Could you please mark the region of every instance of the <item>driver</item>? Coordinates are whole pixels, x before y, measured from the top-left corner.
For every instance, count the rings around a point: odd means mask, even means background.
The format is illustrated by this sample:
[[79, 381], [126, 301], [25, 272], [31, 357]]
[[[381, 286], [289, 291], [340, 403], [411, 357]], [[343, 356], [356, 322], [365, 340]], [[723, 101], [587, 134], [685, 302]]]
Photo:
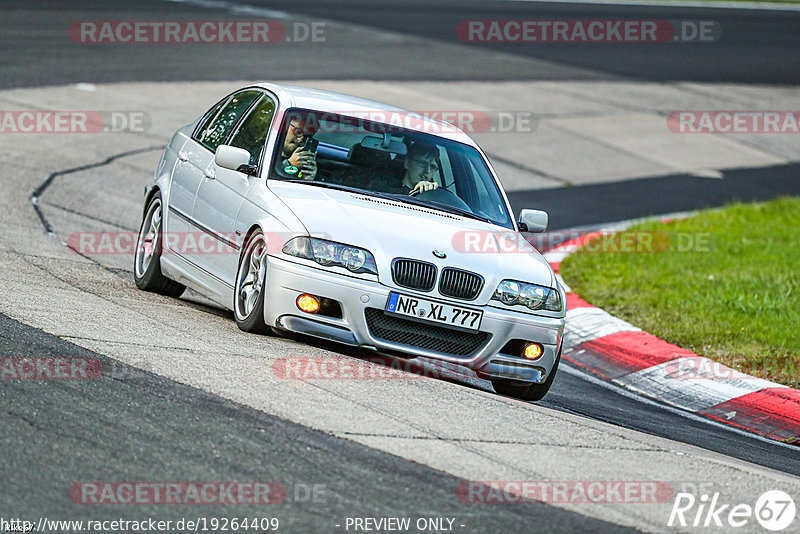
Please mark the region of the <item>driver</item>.
[[288, 130], [285, 137], [281, 155], [277, 165], [277, 171], [283, 175], [308, 180], [313, 180], [317, 173], [316, 153], [304, 149], [304, 141], [312, 136], [312, 132], [305, 130], [306, 121], [299, 117], [293, 117], [289, 123]]
[[400, 183], [388, 185], [379, 183], [371, 184], [371, 188], [375, 190], [400, 194], [412, 194], [437, 189], [438, 185], [433, 178], [439, 174], [439, 166], [438, 149], [433, 145], [418, 142], [414, 142], [407, 150], [407, 156], [404, 163], [405, 173]]
[[437, 189], [438, 185], [433, 178], [439, 174], [438, 149], [434, 146], [416, 142], [409, 147], [404, 165], [406, 171], [402, 181], [402, 186], [410, 190], [409, 194], [415, 192], [422, 192]]

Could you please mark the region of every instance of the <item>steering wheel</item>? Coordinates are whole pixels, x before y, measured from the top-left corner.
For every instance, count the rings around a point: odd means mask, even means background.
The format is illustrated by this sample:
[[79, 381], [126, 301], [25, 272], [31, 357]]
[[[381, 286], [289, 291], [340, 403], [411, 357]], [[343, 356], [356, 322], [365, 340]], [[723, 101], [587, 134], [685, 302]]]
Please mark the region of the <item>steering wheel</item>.
[[450, 190], [441, 187], [435, 189], [424, 191], [415, 190], [409, 193], [410, 196], [418, 196], [422, 199], [447, 205], [471, 212], [472, 210], [467, 203]]
[[[415, 197], [422, 193], [424, 193], [440, 189], [438, 186], [436, 189], [433, 189], [425, 191], [419, 189], [415, 189], [408, 193], [409, 196]], [[444, 189], [443, 190], [449, 193], [452, 193], [448, 190]]]

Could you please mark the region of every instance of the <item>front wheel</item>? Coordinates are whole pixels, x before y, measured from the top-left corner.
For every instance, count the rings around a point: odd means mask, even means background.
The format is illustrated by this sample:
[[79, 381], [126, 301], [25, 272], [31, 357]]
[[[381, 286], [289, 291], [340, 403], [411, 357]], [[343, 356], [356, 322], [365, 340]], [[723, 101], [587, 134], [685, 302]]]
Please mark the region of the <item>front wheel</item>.
[[527, 401], [539, 401], [547, 394], [554, 380], [560, 362], [561, 352], [560, 349], [550, 374], [543, 384], [527, 384], [517, 381], [501, 379], [492, 380], [493, 387], [497, 393], [508, 396]]
[[177, 298], [186, 290], [185, 286], [164, 276], [161, 270], [160, 261], [162, 250], [162, 230], [163, 226], [162, 205], [160, 197], [156, 195], [151, 200], [146, 209], [137, 238], [134, 260], [134, 279], [138, 288]]
[[250, 237], [246, 243], [240, 258], [236, 279], [234, 302], [234, 310], [236, 323], [241, 330], [252, 333], [265, 334], [270, 331], [263, 318], [264, 309], [266, 269], [267, 265], [267, 246], [265, 238], [261, 231], [255, 231]]

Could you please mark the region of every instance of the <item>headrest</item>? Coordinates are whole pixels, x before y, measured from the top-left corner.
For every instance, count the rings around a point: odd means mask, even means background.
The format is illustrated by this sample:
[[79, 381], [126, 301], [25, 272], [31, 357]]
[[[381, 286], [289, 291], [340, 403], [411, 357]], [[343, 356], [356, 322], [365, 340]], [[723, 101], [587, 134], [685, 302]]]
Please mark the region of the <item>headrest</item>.
[[355, 165], [364, 166], [375, 166], [375, 165], [390, 161], [391, 158], [389, 153], [384, 151], [364, 147], [359, 144], [355, 144], [350, 150], [348, 154], [348, 160]]

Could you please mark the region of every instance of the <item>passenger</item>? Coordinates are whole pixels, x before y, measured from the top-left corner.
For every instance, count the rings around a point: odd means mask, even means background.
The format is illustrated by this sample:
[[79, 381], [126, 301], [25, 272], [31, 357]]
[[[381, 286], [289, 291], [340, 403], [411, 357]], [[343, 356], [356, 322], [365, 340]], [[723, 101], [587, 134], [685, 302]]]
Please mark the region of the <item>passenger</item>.
[[289, 125], [284, 141], [282, 152], [282, 156], [277, 165], [277, 170], [281, 175], [293, 178], [299, 178], [307, 180], [313, 180], [317, 173], [316, 153], [302, 148], [305, 140], [311, 136], [311, 133], [304, 130], [305, 121], [298, 117], [292, 119]]

